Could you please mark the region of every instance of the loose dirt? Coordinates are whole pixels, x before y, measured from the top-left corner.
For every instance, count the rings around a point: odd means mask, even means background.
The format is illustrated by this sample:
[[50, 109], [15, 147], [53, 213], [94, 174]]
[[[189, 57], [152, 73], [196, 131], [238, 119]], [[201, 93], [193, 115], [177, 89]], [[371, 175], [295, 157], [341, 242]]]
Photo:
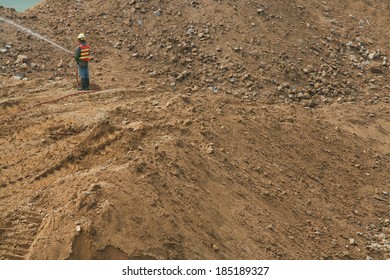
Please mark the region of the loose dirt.
[[23, 13], [0, 7], [0, 15], [47, 37], [68, 50], [75, 49], [77, 33], [86, 32], [94, 51], [94, 60], [89, 63], [93, 91], [77, 92], [75, 64], [70, 54], [0, 21], [0, 259], [390, 259], [390, 137], [388, 11], [387, 1], [213, 1], [209, 0], [189, 1], [74, 1], [46, 0]]

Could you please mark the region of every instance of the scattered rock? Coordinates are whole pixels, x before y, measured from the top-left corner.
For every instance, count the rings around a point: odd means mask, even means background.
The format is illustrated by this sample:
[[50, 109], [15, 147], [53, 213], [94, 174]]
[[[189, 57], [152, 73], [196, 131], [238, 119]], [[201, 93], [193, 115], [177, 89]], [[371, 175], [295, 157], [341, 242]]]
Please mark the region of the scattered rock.
[[382, 67], [381, 63], [380, 65], [376, 64], [377, 65], [373, 65], [370, 67], [370, 71], [375, 74], [382, 74], [384, 73]]
[[212, 147], [208, 147], [206, 151], [208, 153], [206, 154], [210, 154], [214, 153], [214, 148]]
[[24, 77], [24, 75], [20, 74], [16, 75], [15, 74], [12, 78], [12, 79], [17, 80], [22, 80]]
[[22, 63], [27, 63], [28, 61], [28, 57], [25, 55], [18, 55], [16, 60], [15, 63], [15, 64]]
[[91, 183], [90, 190], [91, 192], [95, 192], [101, 189], [102, 188], [101, 184], [97, 183], [93, 183], [92, 185]]
[[158, 17], [162, 15], [162, 11], [160, 10], [158, 10], [153, 13], [155, 17], [156, 15]]

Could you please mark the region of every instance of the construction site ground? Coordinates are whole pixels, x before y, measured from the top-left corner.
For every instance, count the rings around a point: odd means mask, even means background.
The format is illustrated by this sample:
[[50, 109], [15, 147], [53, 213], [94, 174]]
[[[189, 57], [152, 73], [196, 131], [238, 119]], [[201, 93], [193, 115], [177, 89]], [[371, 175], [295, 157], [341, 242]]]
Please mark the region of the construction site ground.
[[90, 61], [91, 91], [77, 91], [76, 66], [72, 55], [31, 34], [0, 20], [0, 259], [60, 259], [158, 259], [310, 259], [368, 259], [381, 260], [390, 258], [390, 96], [388, 55], [390, 55], [388, 1], [261, 1], [110, 1], [88, 0], [80, 7], [77, 1], [44, 0], [39, 5], [22, 13], [0, 7], [0, 15], [40, 34], [71, 51], [76, 47], [78, 33], [85, 32], [94, 52], [94, 60]]

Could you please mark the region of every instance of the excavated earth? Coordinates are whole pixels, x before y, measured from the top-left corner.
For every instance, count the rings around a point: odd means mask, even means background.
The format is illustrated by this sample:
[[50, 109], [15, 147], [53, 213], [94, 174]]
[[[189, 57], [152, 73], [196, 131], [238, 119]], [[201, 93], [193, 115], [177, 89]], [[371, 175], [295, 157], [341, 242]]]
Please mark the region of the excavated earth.
[[[46, 0], [23, 13], [0, 7], [0, 180], [0, 259], [378, 259], [390, 259], [390, 95], [388, 54], [390, 55], [388, 1], [349, 0], [341, 1], [291, 0], [275, 1], [191, 0], [153, 1], [86, 0], [82, 1]], [[75, 65], [71, 54], [29, 33], [11, 26], [5, 19], [26, 27], [71, 51], [77, 46], [76, 38], [79, 32], [86, 32], [94, 52], [94, 59], [90, 64], [92, 91], [77, 92]]]

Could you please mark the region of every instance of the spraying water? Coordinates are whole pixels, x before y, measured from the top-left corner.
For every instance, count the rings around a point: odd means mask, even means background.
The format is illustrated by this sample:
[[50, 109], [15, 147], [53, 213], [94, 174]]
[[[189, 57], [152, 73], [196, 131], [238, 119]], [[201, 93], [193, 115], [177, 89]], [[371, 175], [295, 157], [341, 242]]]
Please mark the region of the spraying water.
[[15, 27], [20, 30], [21, 30], [47, 42], [60, 49], [66, 52], [71, 53], [73, 53], [72, 52], [66, 49], [50, 40], [33, 31], [18, 24], [11, 20], [1, 17], [0, 18], [0, 22], [2, 21], [14, 26]]

